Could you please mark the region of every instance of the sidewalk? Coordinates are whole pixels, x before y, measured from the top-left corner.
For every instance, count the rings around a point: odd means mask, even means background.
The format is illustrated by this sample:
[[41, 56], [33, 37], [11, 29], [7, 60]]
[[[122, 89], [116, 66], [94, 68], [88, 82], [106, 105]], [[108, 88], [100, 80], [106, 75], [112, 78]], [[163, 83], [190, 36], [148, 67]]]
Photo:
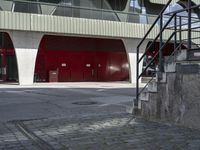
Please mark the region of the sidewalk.
[[65, 83], [35, 83], [32, 85], [19, 85], [16, 83], [10, 83], [0, 84], [0, 89], [3, 88], [108, 88], [133, 88], [137, 86], [128, 82], [67, 82]]

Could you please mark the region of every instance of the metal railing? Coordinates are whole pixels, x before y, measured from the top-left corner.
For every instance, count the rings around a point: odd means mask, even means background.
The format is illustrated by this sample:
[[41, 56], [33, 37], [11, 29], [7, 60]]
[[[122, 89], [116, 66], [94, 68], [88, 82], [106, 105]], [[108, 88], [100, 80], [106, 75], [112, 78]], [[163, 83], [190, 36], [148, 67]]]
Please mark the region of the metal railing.
[[[165, 11], [172, 1], [173, 0], [169, 0], [168, 2], [163, 9], [144, 37], [138, 45], [137, 48], [137, 77], [136, 94], [136, 98], [134, 101], [134, 108], [133, 113], [137, 113], [138, 112], [138, 108], [139, 96], [153, 79], [154, 75], [150, 76], [152, 77], [146, 85], [140, 91], [139, 86], [140, 88], [139, 82], [145, 71], [149, 68], [152, 63], [156, 64], [156, 60], [158, 59], [158, 72], [155, 72], [158, 76], [158, 82], [162, 79], [159, 72], [163, 72], [164, 70], [164, 66], [163, 51], [168, 44], [173, 42], [174, 46], [173, 51], [169, 57], [166, 62], [167, 62], [172, 59], [173, 56], [175, 56], [178, 50], [182, 49], [183, 45], [184, 42], [187, 43], [187, 50], [189, 50], [196, 49], [192, 47], [193, 43], [192, 40], [196, 39], [200, 39], [200, 36], [194, 37], [192, 37], [192, 32], [199, 32], [200, 34], [200, 23], [200, 19], [194, 18], [192, 16], [192, 10], [200, 7], [200, 5], [192, 6], [191, 5], [191, 0], [188, 0], [188, 8], [187, 8], [164, 14]], [[152, 42], [146, 49], [143, 55], [140, 58], [139, 55], [140, 51], [140, 47], [144, 42], [148, 36], [152, 31], [158, 21], [160, 22], [160, 31], [153, 41]], [[140, 64], [143, 60], [143, 58], [147, 55], [149, 51], [155, 43], [155, 42], [159, 42], [160, 44], [159, 49], [154, 55], [154, 56], [151, 61], [147, 64], [142, 72], [143, 73], [139, 73], [139, 68]], [[166, 41], [163, 40], [163, 32], [167, 30], [172, 30], [173, 32], [172, 33]], [[184, 41], [183, 42], [182, 35], [183, 32], [188, 32], [186, 41]], [[179, 15], [180, 13], [185, 11], [189, 12], [188, 13], [188, 16], [183, 16]], [[163, 23], [164, 16], [166, 17], [167, 15], [167, 21]], [[186, 21], [187, 19], [187, 23], [183, 23], [185, 19]], [[199, 26], [197, 25], [199, 22]]]
[[[139, 81], [142, 75], [143, 74], [139, 74], [139, 69], [140, 63], [146, 55], [148, 51], [148, 49], [146, 49], [145, 53], [141, 56], [143, 57], [139, 57], [140, 49], [140, 47], [144, 42], [147, 38], [148, 36], [154, 28], [158, 21], [160, 20], [161, 25], [160, 23], [161, 28], [162, 30], [162, 24], [163, 18], [162, 20], [163, 14], [172, 1], [173, 0], [169, 0], [168, 2], [162, 10], [152, 25], [138, 45], [137, 48], [137, 68], [136, 72], [137, 76], [136, 83], [136, 99], [134, 101], [134, 106], [133, 113], [137, 114], [138, 112], [138, 105], [140, 92], [139, 89]], [[147, 70], [147, 69], [154, 60], [155, 62], [155, 58], [153, 58], [151, 62], [146, 66], [149, 66], [144, 69]], [[158, 38], [161, 35], [157, 35], [156, 40], [155, 38], [154, 43]], [[154, 44], [152, 44], [148, 47], [150, 47]], [[146, 89], [147, 84], [149, 84], [148, 82], [145, 87]], [[143, 90], [144, 89], [140, 90], [143, 91]], [[156, 55], [158, 55], [157, 53]]]
[[73, 17], [82, 18], [95, 19], [102, 20], [117, 21], [121, 22], [140, 23], [150, 24], [156, 19], [156, 15], [144, 14], [139, 13], [135, 12], [123, 11], [112, 10], [111, 8], [106, 9], [104, 8], [86, 7], [82, 6], [75, 6], [71, 4], [61, 3], [55, 4], [57, 3], [49, 3], [33, 1], [21, 0], [2, 0], [0, 4], [5, 2], [9, 2], [13, 4], [9, 8], [5, 9], [2, 6], [2, 10], [4, 10], [15, 12], [30, 13], [47, 15], [60, 16]]

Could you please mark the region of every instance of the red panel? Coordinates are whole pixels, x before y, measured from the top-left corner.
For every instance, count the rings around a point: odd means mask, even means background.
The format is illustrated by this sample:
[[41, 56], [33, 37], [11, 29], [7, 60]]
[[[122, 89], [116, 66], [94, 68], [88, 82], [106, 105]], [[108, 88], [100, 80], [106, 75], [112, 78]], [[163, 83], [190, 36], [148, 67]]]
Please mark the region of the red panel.
[[[118, 40], [95, 39], [83, 38], [62, 37], [50, 36], [45, 36], [42, 40], [39, 50], [38, 56], [36, 62], [36, 67], [35, 72], [38, 76], [40, 78], [45, 78], [46, 81], [48, 81], [48, 72], [51, 70], [58, 70], [59, 74], [58, 78], [59, 82], [76, 81], [74, 82], [81, 81], [114, 81], [129, 80], [129, 70], [127, 58], [123, 45], [122, 41]], [[37, 81], [42, 81], [41, 79]]]

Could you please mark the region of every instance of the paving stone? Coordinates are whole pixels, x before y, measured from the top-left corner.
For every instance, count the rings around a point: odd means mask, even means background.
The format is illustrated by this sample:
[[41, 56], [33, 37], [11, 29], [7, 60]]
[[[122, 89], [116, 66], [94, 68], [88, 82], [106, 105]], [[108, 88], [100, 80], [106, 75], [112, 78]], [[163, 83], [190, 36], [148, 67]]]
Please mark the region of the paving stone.
[[[133, 150], [180, 150], [200, 150], [200, 131], [191, 129], [173, 126], [166, 125], [158, 123], [145, 121], [141, 119], [137, 119], [127, 124], [128, 120], [132, 117], [128, 114], [112, 114], [114, 115], [98, 116], [94, 117], [78, 118], [65, 118], [45, 119], [38, 121], [24, 121], [25, 125], [29, 128], [38, 136], [47, 142], [51, 145], [57, 150], [63, 149], [70, 150]], [[21, 141], [22, 145], [26, 146], [28, 144]]]

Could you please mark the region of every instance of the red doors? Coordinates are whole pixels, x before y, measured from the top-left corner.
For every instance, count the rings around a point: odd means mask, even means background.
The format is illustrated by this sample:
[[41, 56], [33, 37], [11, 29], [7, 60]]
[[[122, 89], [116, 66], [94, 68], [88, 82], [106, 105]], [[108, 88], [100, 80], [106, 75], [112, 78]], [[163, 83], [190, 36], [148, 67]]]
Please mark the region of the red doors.
[[101, 52], [103, 53], [96, 54], [96, 59], [95, 57], [96, 61], [96, 73], [97, 81], [106, 81], [106, 78], [108, 73], [107, 62], [108, 60], [106, 52]]
[[69, 58], [65, 56], [66, 57], [60, 57], [59, 60], [59, 65], [58, 63], [59, 67], [58, 69], [59, 71], [58, 75], [59, 82], [66, 82], [71, 80], [71, 70], [70, 66], [71, 67]]
[[94, 56], [91, 54], [85, 56], [85, 60], [83, 64], [83, 81], [94, 81], [95, 77], [95, 72], [96, 74], [95, 69], [94, 60]]

